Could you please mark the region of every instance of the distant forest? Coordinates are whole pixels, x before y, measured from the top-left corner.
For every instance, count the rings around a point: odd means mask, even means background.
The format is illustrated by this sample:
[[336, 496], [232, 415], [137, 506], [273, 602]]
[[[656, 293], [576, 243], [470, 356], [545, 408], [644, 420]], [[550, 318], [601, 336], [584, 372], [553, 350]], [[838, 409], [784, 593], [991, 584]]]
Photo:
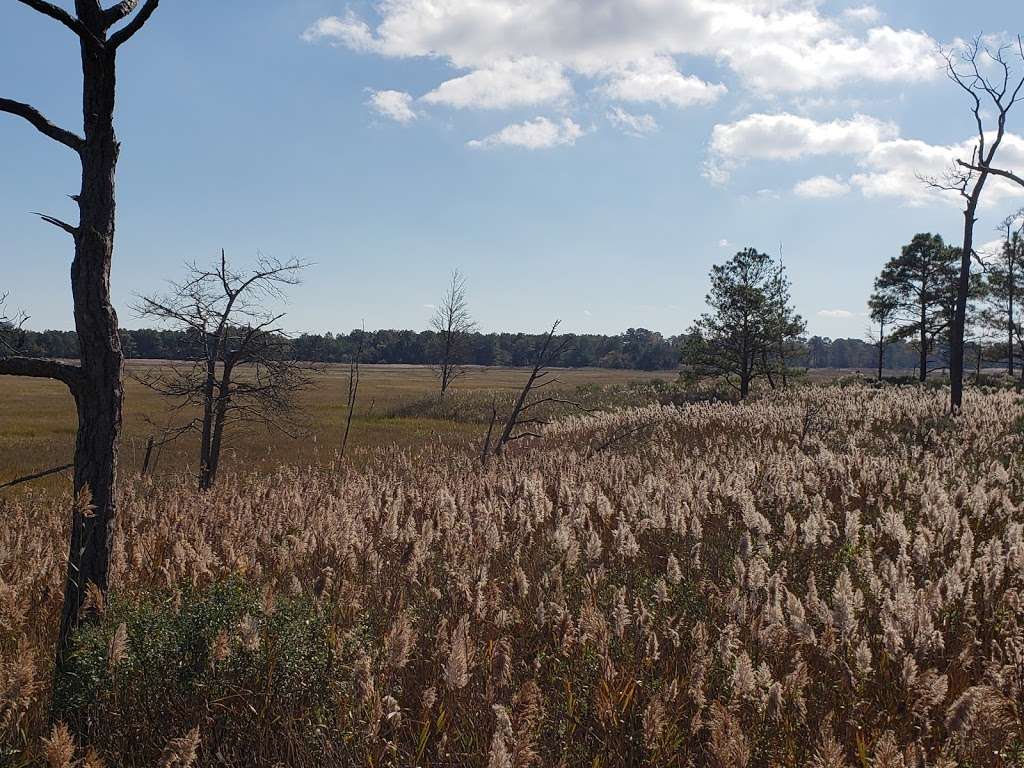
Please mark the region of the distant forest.
[[[302, 334], [291, 339], [291, 354], [300, 361], [333, 363], [350, 361], [362, 342], [361, 362], [368, 364], [432, 364], [437, 360], [439, 335], [432, 331], [383, 330], [373, 331], [355, 330], [346, 334]], [[685, 336], [666, 337], [659, 333], [645, 329], [630, 329], [619, 335], [576, 334], [559, 363], [567, 367], [596, 367], [644, 370], [671, 370], [678, 367]], [[791, 365], [809, 368], [838, 368], [871, 370], [877, 366], [877, 346], [861, 339], [837, 339], [815, 336], [805, 341], [803, 353], [791, 359]], [[471, 333], [468, 338], [463, 362], [468, 365], [520, 367], [529, 364], [540, 335], [519, 333]], [[192, 359], [196, 348], [187, 334], [176, 331], [142, 329], [121, 331], [125, 357], [132, 359]], [[51, 358], [78, 358], [77, 335], [71, 331], [25, 331], [21, 346], [26, 355]], [[917, 363], [916, 351], [908, 343], [894, 342], [886, 347], [886, 367], [892, 369], [913, 369]]]

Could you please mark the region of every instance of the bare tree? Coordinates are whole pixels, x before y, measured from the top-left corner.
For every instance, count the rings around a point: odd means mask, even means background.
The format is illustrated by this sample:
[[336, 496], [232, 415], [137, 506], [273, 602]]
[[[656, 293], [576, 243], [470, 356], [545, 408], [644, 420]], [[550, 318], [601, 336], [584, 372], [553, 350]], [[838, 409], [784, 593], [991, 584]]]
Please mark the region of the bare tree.
[[869, 301], [870, 319], [879, 325], [876, 335], [872, 330], [871, 335], [877, 346], [878, 350], [877, 377], [879, 382], [883, 379], [885, 352], [887, 345], [892, 341], [891, 337], [886, 335], [887, 328], [894, 324], [899, 306], [899, 302], [893, 295], [885, 293], [875, 293]]
[[[537, 415], [534, 409], [547, 404], [565, 405], [582, 410], [586, 410], [581, 404], [555, 396], [545, 396], [535, 397], [537, 391], [556, 384], [558, 380], [550, 369], [557, 363], [572, 343], [572, 337], [567, 335], [558, 340], [555, 335], [561, 321], [556, 321], [537, 346], [530, 375], [516, 399], [508, 418], [494, 448], [494, 453], [499, 456], [508, 444], [527, 437], [542, 437], [535, 429], [547, 425], [548, 421]], [[489, 430], [486, 446], [490, 444], [491, 434]], [[497, 418], [492, 418], [492, 428]]]
[[200, 435], [199, 487], [209, 489], [216, 480], [226, 429], [241, 425], [264, 425], [294, 438], [298, 430], [294, 417], [294, 397], [310, 384], [307, 368], [290, 358], [289, 340], [278, 325], [283, 316], [264, 309], [263, 301], [283, 298], [283, 288], [298, 284], [298, 273], [305, 265], [297, 261], [281, 262], [261, 255], [255, 268], [247, 272], [234, 272], [222, 251], [220, 261], [209, 269], [190, 264], [186, 281], [172, 284], [166, 296], [142, 298], [136, 309], [141, 316], [152, 318], [186, 333], [195, 351], [190, 366], [164, 366], [139, 377], [143, 384], [178, 402], [178, 411], [198, 407], [200, 414], [173, 429], [175, 437], [197, 431]]
[[20, 117], [46, 136], [76, 153], [81, 163], [81, 188], [73, 198], [80, 210], [77, 226], [44, 214], [40, 218], [72, 236], [75, 248], [71, 277], [75, 324], [81, 352], [79, 365], [12, 355], [0, 360], [0, 374], [55, 379], [65, 384], [75, 399], [78, 417], [74, 464], [75, 503], [72, 517], [66, 585], [58, 636], [57, 668], [60, 673], [70, 633], [82, 618], [87, 586], [91, 583], [102, 592], [106, 592], [117, 510], [116, 480], [118, 440], [121, 426], [123, 391], [123, 360], [116, 316], [110, 297], [110, 276], [115, 230], [115, 175], [119, 149], [113, 125], [116, 88], [116, 57], [120, 48], [142, 29], [157, 8], [160, 0], [123, 0], [105, 9], [99, 0], [75, 0], [75, 15], [46, 0], [18, 0], [25, 5], [63, 25], [76, 36], [82, 57], [83, 135], [53, 124], [32, 105], [0, 97], [0, 111]]
[[361, 329], [355, 350], [350, 361], [347, 382], [347, 415], [340, 449], [339, 458], [344, 458], [350, 433], [354, 413], [357, 403], [361, 372], [361, 363], [365, 340], [365, 327]]
[[29, 318], [22, 312], [14, 312], [7, 309], [7, 294], [3, 292], [0, 296], [0, 358], [18, 354], [23, 343], [23, 325]]
[[[1006, 45], [991, 49], [980, 36], [958, 49], [944, 52], [948, 77], [967, 95], [977, 132], [977, 136], [970, 163], [960, 159], [942, 180], [925, 179], [933, 187], [957, 192], [964, 201], [964, 233], [956, 301], [951, 324], [950, 351], [951, 411], [958, 412], [962, 405], [964, 366], [964, 344], [971, 285], [971, 264], [976, 255], [974, 248], [974, 231], [979, 203], [987, 182], [993, 174], [993, 164], [1006, 133], [1006, 124], [1009, 113], [1021, 97], [1024, 86], [1024, 76], [1016, 77], [1010, 56], [1024, 58], [1024, 45], [1018, 36], [1016, 48]], [[986, 130], [986, 117], [991, 111], [995, 121], [994, 130]]]
[[469, 311], [466, 279], [457, 269], [452, 275], [451, 281], [431, 321], [431, 326], [439, 336], [440, 358], [435, 373], [439, 381], [441, 398], [444, 397], [452, 383], [467, 372], [461, 361], [467, 336], [475, 330], [476, 324], [472, 319]]

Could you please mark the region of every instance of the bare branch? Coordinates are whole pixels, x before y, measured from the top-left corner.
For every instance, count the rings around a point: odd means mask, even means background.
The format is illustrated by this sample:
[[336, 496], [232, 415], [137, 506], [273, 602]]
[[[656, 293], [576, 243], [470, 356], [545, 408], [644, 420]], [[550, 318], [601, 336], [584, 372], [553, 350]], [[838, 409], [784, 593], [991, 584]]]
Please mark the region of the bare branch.
[[46, 470], [17, 478], [13, 480], [0, 484], [0, 489], [10, 488], [17, 485], [22, 484], [66, 471], [73, 468], [74, 464], [67, 464]]
[[108, 29], [132, 13], [138, 5], [141, 0], [123, 0], [115, 5], [102, 11], [102, 16], [104, 28]]
[[[146, 23], [156, 10], [159, 4], [159, 0], [146, 0], [146, 2], [134, 17], [132, 17], [126, 25], [109, 37], [109, 44], [115, 49], [133, 37]], [[137, 4], [137, 0], [132, 6]]]
[[38, 110], [27, 104], [4, 98], [0, 98], [0, 112], [4, 112], [24, 118], [39, 131], [48, 137], [80, 153], [85, 143], [84, 139], [71, 131], [58, 127], [45, 118]]
[[58, 380], [66, 384], [72, 392], [76, 391], [81, 381], [81, 369], [77, 366], [52, 360], [27, 357], [0, 357], [0, 375], [5, 375]]
[[991, 167], [983, 168], [974, 164], [965, 162], [957, 159], [957, 164], [973, 171], [984, 172], [1010, 180], [1024, 187], [1024, 178], [1017, 174], [1011, 171], [999, 169]]
[[95, 42], [99, 42], [79, 19], [75, 18], [62, 8], [44, 0], [17, 0], [23, 4], [61, 23], [81, 37]]
[[37, 216], [45, 222], [53, 225], [63, 230], [69, 234], [74, 238], [77, 238], [79, 232], [78, 228], [68, 223], [54, 217], [44, 214], [36, 212], [32, 214]]

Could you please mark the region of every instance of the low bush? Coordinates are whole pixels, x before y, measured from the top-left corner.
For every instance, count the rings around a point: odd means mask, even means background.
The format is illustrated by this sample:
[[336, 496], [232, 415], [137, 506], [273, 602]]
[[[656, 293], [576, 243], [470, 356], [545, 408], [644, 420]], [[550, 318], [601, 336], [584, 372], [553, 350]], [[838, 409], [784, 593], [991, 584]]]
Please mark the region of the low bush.
[[201, 730], [204, 753], [217, 756], [222, 763], [266, 764], [323, 754], [337, 737], [334, 705], [351, 684], [353, 634], [340, 643], [332, 634], [322, 610], [310, 596], [279, 597], [239, 578], [227, 578], [201, 589], [192, 587], [170, 593], [159, 592], [115, 598], [103, 612], [101, 622], [86, 626], [74, 636], [66, 673], [54, 693], [55, 713], [74, 733], [120, 765], [154, 765], [168, 743], [193, 726]]

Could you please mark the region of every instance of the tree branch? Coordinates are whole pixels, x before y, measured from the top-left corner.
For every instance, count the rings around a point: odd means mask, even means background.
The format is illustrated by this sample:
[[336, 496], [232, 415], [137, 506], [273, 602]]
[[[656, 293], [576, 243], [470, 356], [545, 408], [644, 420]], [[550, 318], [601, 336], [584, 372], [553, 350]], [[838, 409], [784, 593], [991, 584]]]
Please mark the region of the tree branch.
[[38, 216], [45, 222], [51, 224], [63, 230], [69, 234], [74, 238], [77, 238], [79, 232], [78, 228], [68, 223], [54, 217], [44, 214], [36, 212], [32, 214]]
[[8, 488], [35, 480], [40, 479], [72, 469], [75, 465], [71, 464], [67, 464], [43, 471], [20, 477], [10, 481], [0, 484], [0, 489]]
[[132, 13], [138, 5], [141, 0], [123, 0], [112, 6], [102, 11], [102, 19], [104, 28], [108, 29], [112, 26]]
[[6, 112], [23, 118], [33, 125], [39, 131], [48, 137], [80, 153], [85, 143], [84, 139], [71, 131], [58, 127], [46, 119], [38, 110], [27, 104], [4, 98], [0, 98], [0, 112]]
[[109, 43], [114, 49], [126, 42], [138, 32], [146, 23], [156, 10], [159, 4], [159, 0], [146, 0], [146, 2], [136, 15], [123, 27], [110, 36]]
[[77, 366], [57, 361], [26, 357], [0, 357], [0, 375], [7, 375], [58, 380], [65, 383], [74, 393], [79, 385], [81, 378], [81, 369]]
[[1024, 187], [1024, 178], [1010, 171], [989, 167], [985, 167], [977, 166], [957, 159], [957, 164], [973, 171], [982, 172], [986, 172], [990, 174], [1008, 179]]
[[96, 39], [85, 27], [80, 20], [74, 17], [62, 8], [44, 0], [17, 0], [21, 3], [59, 22], [74, 32], [81, 37], [88, 37], [91, 41]]

